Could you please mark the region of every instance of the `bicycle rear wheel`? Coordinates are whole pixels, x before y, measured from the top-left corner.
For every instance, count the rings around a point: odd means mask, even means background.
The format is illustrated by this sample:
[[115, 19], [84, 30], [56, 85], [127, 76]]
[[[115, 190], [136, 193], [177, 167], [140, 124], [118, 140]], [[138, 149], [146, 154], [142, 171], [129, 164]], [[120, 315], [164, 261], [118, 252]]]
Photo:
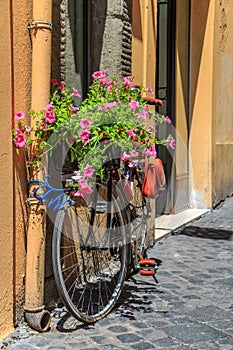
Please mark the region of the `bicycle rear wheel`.
[[58, 212], [55, 224], [53, 239], [53, 265], [55, 278], [59, 294], [70, 313], [76, 318], [82, 322], [87, 323], [93, 323], [104, 317], [112, 310], [118, 299], [121, 293], [125, 278], [128, 256], [126, 226], [126, 218], [123, 213], [119, 208], [118, 202], [119, 198], [113, 193], [109, 196], [107, 187], [97, 183], [92, 195], [85, 199], [78, 197], [74, 205], [68, 205]]

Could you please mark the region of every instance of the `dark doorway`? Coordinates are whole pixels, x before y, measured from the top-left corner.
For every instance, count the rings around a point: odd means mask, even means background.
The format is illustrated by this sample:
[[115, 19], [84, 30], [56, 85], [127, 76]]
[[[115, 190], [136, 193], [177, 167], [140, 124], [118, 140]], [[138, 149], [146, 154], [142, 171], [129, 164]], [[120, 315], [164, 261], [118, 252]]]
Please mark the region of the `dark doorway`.
[[[157, 15], [158, 36], [157, 39], [157, 66], [156, 73], [157, 71], [156, 92], [157, 96], [163, 101], [163, 106], [158, 108], [158, 112], [165, 115], [168, 115], [172, 121], [172, 122], [175, 127], [175, 58], [176, 36], [176, 0], [158, 0], [157, 4], [158, 8]], [[158, 149], [158, 155], [163, 161], [165, 171], [167, 184], [166, 189], [159, 198], [156, 203], [156, 215], [165, 214], [170, 214], [173, 210], [174, 186], [174, 172], [172, 172], [172, 167], [173, 163], [172, 159], [172, 155], [165, 147], [161, 146]], [[164, 130], [159, 130], [159, 137], [163, 138]], [[165, 133], [170, 132], [170, 130], [166, 130]]]
[[171, 134], [176, 140], [176, 150], [165, 147], [159, 147], [158, 154], [164, 164], [167, 182], [166, 190], [157, 201], [156, 206], [156, 215], [176, 213], [184, 210], [189, 207], [189, 171], [188, 164], [189, 130], [190, 126], [189, 115], [189, 85], [190, 37], [190, 0], [158, 0], [158, 17], [157, 21], [158, 29], [157, 49], [156, 90], [157, 95], [163, 102], [163, 106], [158, 109], [159, 113], [169, 116], [172, 121], [172, 125], [167, 124], [158, 132], [158, 136], [162, 138], [167, 134]]

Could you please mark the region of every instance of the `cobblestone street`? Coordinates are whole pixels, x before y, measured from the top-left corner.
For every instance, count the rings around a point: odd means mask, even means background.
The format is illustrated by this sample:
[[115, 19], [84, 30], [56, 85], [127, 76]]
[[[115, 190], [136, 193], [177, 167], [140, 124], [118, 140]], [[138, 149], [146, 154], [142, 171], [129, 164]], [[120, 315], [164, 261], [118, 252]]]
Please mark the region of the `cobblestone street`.
[[157, 275], [160, 285], [155, 285], [152, 278], [137, 275], [126, 283], [119, 305], [108, 317], [91, 326], [85, 326], [69, 316], [63, 308], [52, 311], [52, 328], [48, 333], [39, 334], [21, 323], [14, 333], [0, 343], [0, 349], [28, 350], [39, 349], [43, 350], [82, 349], [88, 350], [107, 349], [116, 350], [135, 349], [204, 350], [233, 350], [233, 253], [233, 242], [232, 238], [233, 224], [233, 198], [230, 198], [212, 212], [195, 221], [180, 232], [174, 234], [162, 239], [149, 252], [149, 257], [157, 257], [164, 260]]

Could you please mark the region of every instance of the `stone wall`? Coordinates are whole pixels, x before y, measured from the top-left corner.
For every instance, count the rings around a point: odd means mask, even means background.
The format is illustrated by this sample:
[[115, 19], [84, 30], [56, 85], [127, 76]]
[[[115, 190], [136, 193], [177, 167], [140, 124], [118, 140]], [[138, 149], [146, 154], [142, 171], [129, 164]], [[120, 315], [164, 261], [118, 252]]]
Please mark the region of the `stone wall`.
[[52, 38], [52, 58], [51, 56], [52, 63], [51, 67], [52, 71], [51, 73], [53, 78], [63, 82], [65, 81], [65, 62], [66, 40], [66, 0], [53, 0], [52, 21], [53, 25]]

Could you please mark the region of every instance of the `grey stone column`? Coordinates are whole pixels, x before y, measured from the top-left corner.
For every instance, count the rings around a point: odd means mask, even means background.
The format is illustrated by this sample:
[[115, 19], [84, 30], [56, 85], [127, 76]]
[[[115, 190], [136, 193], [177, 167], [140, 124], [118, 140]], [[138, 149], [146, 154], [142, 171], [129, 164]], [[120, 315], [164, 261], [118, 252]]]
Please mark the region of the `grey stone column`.
[[65, 65], [66, 31], [66, 0], [53, 0], [52, 21], [53, 25], [52, 38], [52, 78], [56, 79], [63, 82], [65, 81]]
[[[87, 14], [80, 13], [80, 6], [74, 0], [53, 0], [53, 36], [52, 47], [53, 51], [52, 60], [52, 77], [65, 83], [69, 86], [75, 86], [81, 89], [82, 80], [86, 78], [88, 86], [91, 82], [91, 74], [95, 71], [104, 69], [109, 71], [110, 75], [123, 76], [131, 74], [131, 58], [132, 17], [132, 0], [88, 0], [87, 5]], [[83, 16], [83, 24], [87, 20], [87, 32], [82, 39], [78, 26]], [[83, 41], [85, 44], [86, 52], [82, 53]], [[86, 63], [86, 68], [85, 72], [81, 72], [83, 67]], [[83, 73], [88, 76], [85, 77]]]
[[131, 52], [132, 14], [132, 0], [97, 0], [91, 2], [89, 6], [89, 14], [90, 12], [89, 21], [89, 58], [88, 67], [90, 73], [96, 70], [107, 70], [112, 75], [119, 76], [131, 74]]

